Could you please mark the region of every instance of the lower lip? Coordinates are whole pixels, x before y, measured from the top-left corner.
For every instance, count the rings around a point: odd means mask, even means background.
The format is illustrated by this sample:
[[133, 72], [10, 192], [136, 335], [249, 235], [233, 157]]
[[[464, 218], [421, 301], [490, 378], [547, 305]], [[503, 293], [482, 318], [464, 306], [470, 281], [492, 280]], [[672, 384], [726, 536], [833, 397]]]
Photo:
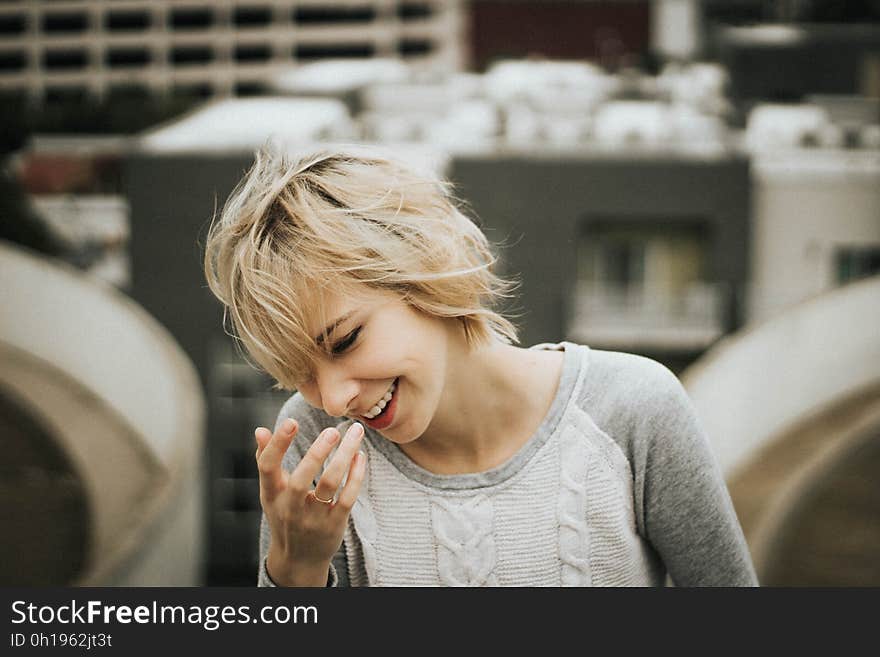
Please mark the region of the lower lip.
[[400, 384], [398, 379], [391, 399], [386, 406], [382, 414], [372, 419], [361, 416], [362, 421], [368, 426], [375, 430], [381, 430], [386, 428], [392, 424], [395, 414]]

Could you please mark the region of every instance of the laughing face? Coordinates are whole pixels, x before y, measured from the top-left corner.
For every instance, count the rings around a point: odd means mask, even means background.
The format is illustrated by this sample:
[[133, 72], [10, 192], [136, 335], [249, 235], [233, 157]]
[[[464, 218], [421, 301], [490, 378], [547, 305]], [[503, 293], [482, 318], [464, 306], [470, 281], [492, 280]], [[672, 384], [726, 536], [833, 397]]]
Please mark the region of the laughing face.
[[[332, 295], [325, 298], [329, 320], [327, 354], [315, 364], [312, 377], [297, 387], [309, 404], [332, 416], [352, 418], [374, 429], [393, 442], [404, 445], [423, 435], [441, 405], [451, 355], [459, 349], [463, 337], [458, 320], [437, 318], [418, 311], [391, 292], [368, 290], [363, 296], [352, 298]], [[323, 327], [317, 325], [310, 328], [313, 336], [320, 336]]]

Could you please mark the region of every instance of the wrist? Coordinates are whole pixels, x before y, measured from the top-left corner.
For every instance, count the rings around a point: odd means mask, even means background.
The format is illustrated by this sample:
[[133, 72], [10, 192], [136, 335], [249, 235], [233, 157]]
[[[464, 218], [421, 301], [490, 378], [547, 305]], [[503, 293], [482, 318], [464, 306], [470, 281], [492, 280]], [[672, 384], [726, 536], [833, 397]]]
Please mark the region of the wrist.
[[279, 549], [274, 550], [270, 547], [266, 561], [266, 572], [275, 585], [281, 587], [323, 587], [327, 585], [330, 563], [326, 562], [310, 564], [302, 562], [296, 562], [284, 556]]

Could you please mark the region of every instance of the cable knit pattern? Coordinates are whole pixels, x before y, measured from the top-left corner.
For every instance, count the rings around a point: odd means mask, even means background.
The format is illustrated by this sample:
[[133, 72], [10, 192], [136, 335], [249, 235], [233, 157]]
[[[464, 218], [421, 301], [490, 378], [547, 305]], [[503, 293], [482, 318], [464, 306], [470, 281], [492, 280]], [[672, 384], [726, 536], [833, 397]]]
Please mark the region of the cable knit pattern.
[[557, 489], [559, 478], [559, 455], [556, 446], [551, 443], [545, 445], [532, 458], [525, 468], [498, 485], [484, 490], [494, 490], [493, 505], [495, 510], [494, 527], [495, 543], [498, 556], [495, 574], [501, 586], [559, 586], [558, 545], [558, 533], [556, 525]]
[[632, 499], [632, 476], [628, 462], [618, 446], [603, 432], [595, 424], [588, 414], [579, 409], [572, 409], [572, 422], [580, 436], [589, 436], [589, 460], [587, 464], [587, 495], [591, 503], [586, 507], [587, 521], [592, 539], [592, 548], [590, 552], [590, 571], [603, 573], [602, 585], [609, 586], [651, 585], [645, 558], [643, 543], [636, 530]]
[[559, 556], [561, 563], [561, 583], [565, 586], [590, 586], [592, 582], [590, 559], [591, 542], [588, 528], [584, 521], [585, 510], [588, 506], [587, 489], [584, 473], [589, 459], [588, 443], [571, 434], [575, 429], [570, 427], [565, 431], [560, 452], [560, 487], [558, 511], [559, 535]]
[[631, 582], [659, 582], [656, 564], [640, 555], [642, 539], [635, 532], [632, 512], [623, 507], [626, 483], [618, 478], [623, 470], [609, 467], [617, 457], [604, 455], [597, 443], [601, 432], [587, 420], [572, 419], [520, 471], [499, 484], [474, 491], [441, 491], [407, 478], [371, 441], [366, 443], [370, 476], [352, 512], [352, 521], [345, 539], [351, 585], [385, 586], [480, 586], [513, 585], [581, 586], [631, 583], [626, 574], [637, 568], [643, 572]]
[[452, 586], [497, 586], [497, 580], [493, 572], [497, 559], [494, 535], [494, 511], [491, 499], [484, 494], [462, 499], [433, 498], [431, 506], [431, 519], [437, 543], [438, 572], [442, 584]]
[[[378, 563], [375, 544], [379, 537], [378, 522], [372, 506], [371, 485], [372, 478], [370, 474], [372, 466], [372, 460], [368, 450], [363, 450], [367, 457], [364, 479], [361, 485], [361, 491], [351, 511], [349, 522], [344, 539], [344, 546], [347, 552], [347, 559], [349, 566], [349, 578], [352, 586], [368, 586], [371, 582], [378, 581]], [[356, 570], [352, 570], [352, 565], [359, 566]]]
[[436, 562], [436, 539], [431, 528], [430, 515], [430, 499], [420, 487], [407, 479], [390, 464], [371, 442], [364, 440], [364, 450], [367, 454], [369, 466], [369, 486], [363, 489], [352, 511], [354, 538], [362, 544], [363, 564], [349, 561], [349, 571], [355, 575], [363, 568], [369, 586], [392, 586], [439, 585]]

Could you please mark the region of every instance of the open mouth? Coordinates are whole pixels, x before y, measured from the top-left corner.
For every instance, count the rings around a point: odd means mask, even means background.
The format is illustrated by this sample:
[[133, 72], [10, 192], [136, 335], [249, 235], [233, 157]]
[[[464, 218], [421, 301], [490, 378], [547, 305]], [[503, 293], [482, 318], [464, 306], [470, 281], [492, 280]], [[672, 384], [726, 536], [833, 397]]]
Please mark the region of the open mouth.
[[377, 429], [383, 429], [390, 425], [393, 420], [396, 408], [399, 388], [399, 379], [395, 379], [382, 399], [379, 403], [370, 410], [376, 413], [370, 416], [364, 415], [361, 417], [366, 424], [372, 428]]

